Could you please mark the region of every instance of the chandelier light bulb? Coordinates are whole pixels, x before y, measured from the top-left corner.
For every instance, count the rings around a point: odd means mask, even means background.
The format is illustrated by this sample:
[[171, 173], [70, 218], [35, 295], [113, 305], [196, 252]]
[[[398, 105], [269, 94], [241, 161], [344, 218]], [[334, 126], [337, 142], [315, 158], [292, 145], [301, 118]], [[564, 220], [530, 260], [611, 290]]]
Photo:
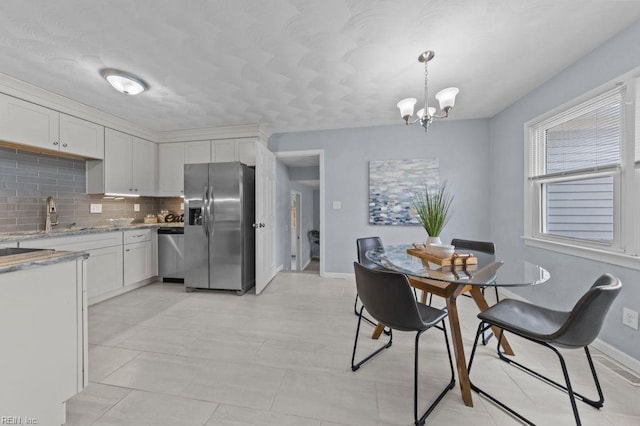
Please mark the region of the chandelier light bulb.
[[408, 120], [412, 117], [414, 111], [414, 107], [417, 102], [417, 98], [407, 98], [403, 99], [397, 103], [397, 107], [399, 108], [401, 116], [408, 124]]
[[450, 110], [455, 104], [455, 99], [460, 90], [456, 87], [450, 87], [442, 90], [438, 92], [435, 96], [439, 103], [440, 108], [442, 111], [446, 111], [448, 107]]

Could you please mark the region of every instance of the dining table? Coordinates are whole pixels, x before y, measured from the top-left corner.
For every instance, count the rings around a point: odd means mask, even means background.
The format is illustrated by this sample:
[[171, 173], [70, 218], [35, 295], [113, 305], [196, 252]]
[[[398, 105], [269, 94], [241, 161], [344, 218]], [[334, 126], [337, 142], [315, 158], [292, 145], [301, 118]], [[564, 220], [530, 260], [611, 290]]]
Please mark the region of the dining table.
[[[448, 319], [461, 395], [465, 405], [472, 407], [473, 402], [464, 349], [457, 304], [457, 298], [463, 294], [469, 294], [481, 313], [490, 307], [482, 292], [485, 287], [498, 287], [502, 288], [528, 286], [546, 283], [550, 277], [549, 271], [538, 265], [527, 261], [513, 261], [505, 263], [493, 254], [468, 250], [456, 250], [453, 259], [459, 257], [463, 264], [441, 266], [437, 258], [416, 255], [416, 245], [393, 245], [367, 251], [365, 255], [368, 260], [385, 269], [405, 274], [411, 286], [422, 291], [422, 303], [426, 303], [427, 295], [430, 294], [444, 298], [448, 314]], [[502, 349], [507, 355], [515, 355], [508, 341], [503, 337], [501, 341]], [[378, 323], [371, 338], [377, 339], [384, 330], [385, 325]], [[498, 337], [500, 330], [494, 327], [493, 332]]]

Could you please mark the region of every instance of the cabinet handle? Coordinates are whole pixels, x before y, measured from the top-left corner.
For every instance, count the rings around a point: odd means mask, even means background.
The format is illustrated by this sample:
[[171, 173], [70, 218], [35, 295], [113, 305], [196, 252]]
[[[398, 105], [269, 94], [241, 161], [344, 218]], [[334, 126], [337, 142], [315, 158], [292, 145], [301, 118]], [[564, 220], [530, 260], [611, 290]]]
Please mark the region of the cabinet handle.
[[127, 252], [128, 252], [131, 250], [129, 249], [124, 250]]
[[63, 147], [67, 147], [68, 146], [67, 143], [63, 143], [62, 145]]
[[144, 237], [144, 234], [138, 234], [140, 235], [136, 235], [130, 236], [133, 238], [139, 238]]
[[136, 188], [133, 190], [136, 192], [139, 190]]
[[130, 188], [129, 191], [133, 191], [133, 188]]
[[53, 145], [56, 146], [60, 143], [57, 141], [53, 141]]

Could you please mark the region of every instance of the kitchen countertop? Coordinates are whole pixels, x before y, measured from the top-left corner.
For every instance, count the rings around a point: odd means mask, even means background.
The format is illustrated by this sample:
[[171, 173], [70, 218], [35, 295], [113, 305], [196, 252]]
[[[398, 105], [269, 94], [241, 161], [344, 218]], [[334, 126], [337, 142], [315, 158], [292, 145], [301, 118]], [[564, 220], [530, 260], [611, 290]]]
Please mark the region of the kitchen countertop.
[[86, 235], [100, 233], [132, 230], [141, 229], [156, 229], [162, 227], [183, 227], [184, 223], [160, 223], [150, 224], [138, 223], [120, 227], [111, 225], [92, 227], [76, 227], [69, 229], [65, 228], [59, 229], [55, 229], [47, 234], [45, 231], [25, 231], [9, 233], [0, 233], [0, 243], [38, 239], [63, 237], [77, 235]]
[[57, 251], [51, 250], [41, 250], [23, 254], [6, 256], [0, 257], [0, 274], [28, 269], [33, 267], [46, 266], [63, 262], [71, 261], [81, 257], [89, 258], [89, 254], [84, 252]]

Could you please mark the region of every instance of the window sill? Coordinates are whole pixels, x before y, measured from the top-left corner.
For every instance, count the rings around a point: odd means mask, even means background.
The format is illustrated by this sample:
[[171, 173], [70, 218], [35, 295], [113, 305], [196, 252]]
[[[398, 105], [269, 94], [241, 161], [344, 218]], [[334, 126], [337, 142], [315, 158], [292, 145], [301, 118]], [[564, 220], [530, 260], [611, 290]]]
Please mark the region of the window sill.
[[640, 257], [617, 252], [594, 248], [589, 248], [575, 245], [563, 242], [544, 240], [538, 238], [528, 237], [522, 237], [525, 243], [525, 245], [583, 258], [597, 261], [620, 266], [637, 270], [640, 270]]

